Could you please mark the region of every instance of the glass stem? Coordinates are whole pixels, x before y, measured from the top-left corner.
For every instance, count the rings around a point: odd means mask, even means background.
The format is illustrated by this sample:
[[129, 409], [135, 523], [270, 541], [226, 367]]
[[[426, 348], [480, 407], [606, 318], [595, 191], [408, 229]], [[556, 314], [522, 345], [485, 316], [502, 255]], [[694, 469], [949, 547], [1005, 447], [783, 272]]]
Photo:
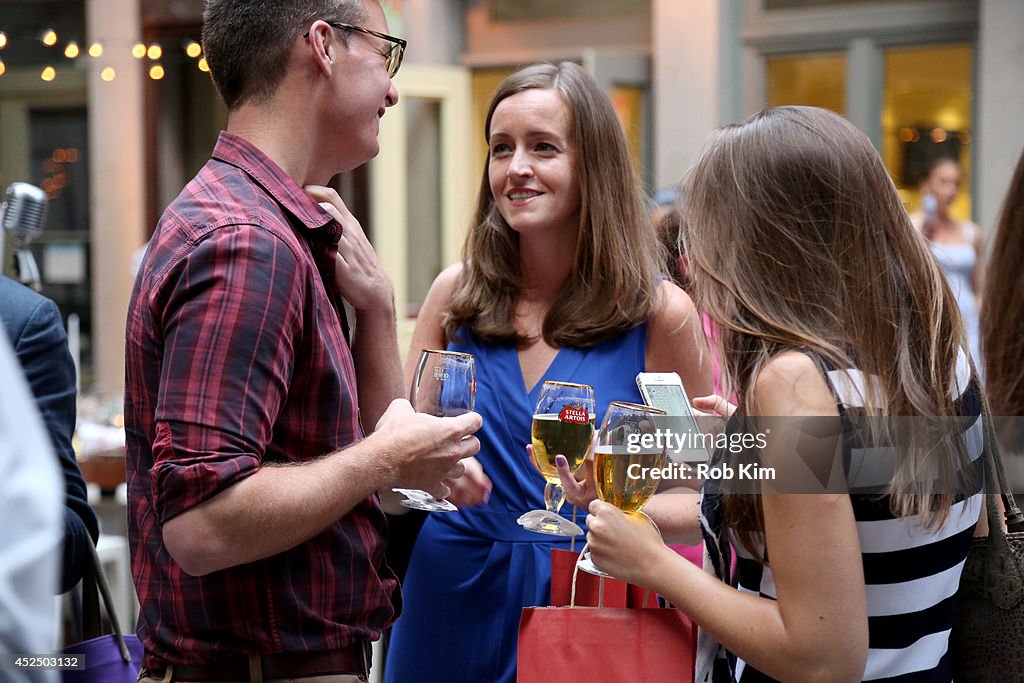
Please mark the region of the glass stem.
[[547, 511], [557, 514], [565, 501], [565, 497], [564, 492], [561, 486], [557, 484], [547, 483], [545, 488], [544, 497]]

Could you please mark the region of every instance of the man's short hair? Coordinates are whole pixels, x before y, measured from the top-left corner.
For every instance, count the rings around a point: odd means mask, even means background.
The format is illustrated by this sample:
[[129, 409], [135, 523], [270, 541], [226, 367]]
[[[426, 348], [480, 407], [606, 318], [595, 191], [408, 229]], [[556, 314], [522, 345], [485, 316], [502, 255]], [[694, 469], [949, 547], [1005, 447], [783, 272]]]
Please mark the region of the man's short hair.
[[284, 76], [295, 39], [304, 33], [316, 18], [360, 25], [366, 19], [365, 0], [206, 0], [202, 36], [203, 48], [214, 83], [230, 111], [250, 101], [259, 101], [273, 95]]

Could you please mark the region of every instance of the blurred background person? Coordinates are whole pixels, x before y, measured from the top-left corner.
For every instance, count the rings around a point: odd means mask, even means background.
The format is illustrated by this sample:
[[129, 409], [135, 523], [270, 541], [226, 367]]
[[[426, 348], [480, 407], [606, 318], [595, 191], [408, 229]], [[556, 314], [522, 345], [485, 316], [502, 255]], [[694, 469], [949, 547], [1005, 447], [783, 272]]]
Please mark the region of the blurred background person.
[[[422, 349], [443, 348], [475, 354], [477, 373], [476, 410], [484, 416], [479, 457], [466, 463], [466, 475], [453, 484], [451, 500], [461, 507], [459, 513], [429, 515], [418, 536], [404, 586], [405, 610], [392, 633], [385, 674], [387, 682], [512, 683], [516, 678], [517, 633], [522, 607], [549, 604], [552, 547], [569, 549], [570, 539], [520, 529], [515, 520], [528, 510], [543, 509], [543, 480], [523, 447], [531, 441], [531, 420], [544, 380], [557, 380], [593, 385], [599, 425], [609, 400], [642, 402], [635, 380], [638, 371], [676, 371], [695, 396], [711, 390], [710, 371], [699, 318], [687, 294], [662, 277], [656, 241], [648, 222], [619, 121], [607, 93], [578, 64], [566, 62], [529, 66], [503, 80], [490, 104], [484, 131], [489, 147], [488, 163], [481, 182], [475, 219], [463, 248], [464, 261], [448, 267], [435, 279], [417, 321], [406, 366], [409, 379]], [[696, 494], [691, 494], [689, 509], [679, 513], [678, 525], [696, 526]]]
[[[697, 681], [913, 680], [950, 682], [952, 676], [947, 648], [960, 574], [982, 505], [980, 388], [970, 373], [963, 324], [948, 284], [911, 224], [879, 155], [865, 135], [832, 111], [809, 107], [779, 107], [716, 131], [688, 178], [683, 214], [684, 236], [698, 304], [719, 324], [724, 367], [737, 392], [739, 417], [814, 418], [815, 448], [791, 420], [744, 423], [766, 431], [767, 445], [749, 456], [778, 469], [777, 484], [735, 491], [722, 480], [708, 480], [702, 489], [702, 530], [714, 578], [667, 549], [652, 525], [599, 500], [591, 504], [589, 540], [595, 565], [615, 576], [661, 593], [699, 624]], [[928, 440], [927, 458], [914, 457], [923, 450], [887, 432], [883, 441], [856, 416], [946, 416], [962, 427], [942, 441]], [[877, 479], [861, 480], [852, 466], [839, 477], [847, 488], [817, 495], [796, 477], [835, 463], [864, 462], [869, 455], [893, 462], [895, 474], [880, 496]], [[923, 465], [936, 468], [935, 488], [922, 491], [918, 476]], [[731, 462], [725, 449], [717, 450], [711, 465]], [[733, 435], [751, 436], [739, 422], [729, 425]], [[728, 568], [733, 547], [737, 553], [736, 576]]]
[[[5, 334], [0, 330], [0, 436], [0, 583], [0, 654], [38, 655], [52, 653], [57, 640], [57, 623], [53, 597], [59, 585], [60, 546], [63, 533], [61, 519], [63, 489], [50, 442], [20, 368]], [[3, 681], [57, 681], [57, 671], [19, 670], [12, 667], [12, 662], [4, 661], [0, 676]]]
[[64, 529], [60, 591], [67, 591], [77, 584], [91, 563], [89, 545], [97, 543], [99, 532], [97, 518], [88, 503], [85, 483], [71, 442], [76, 426], [76, 371], [67, 343], [67, 337], [59, 310], [54, 302], [29, 288], [5, 276], [0, 276], [0, 323], [7, 333], [32, 392], [62, 469], [64, 482]]
[[981, 252], [981, 230], [970, 220], [959, 221], [950, 214], [950, 209], [958, 195], [962, 178], [960, 166], [953, 158], [937, 157], [930, 162], [920, 183], [922, 208], [910, 214], [913, 224], [928, 240], [932, 251], [946, 275], [955, 296], [966, 326], [971, 354], [978, 369], [982, 371], [982, 358], [980, 353], [979, 310], [978, 296], [980, 279], [979, 259]]

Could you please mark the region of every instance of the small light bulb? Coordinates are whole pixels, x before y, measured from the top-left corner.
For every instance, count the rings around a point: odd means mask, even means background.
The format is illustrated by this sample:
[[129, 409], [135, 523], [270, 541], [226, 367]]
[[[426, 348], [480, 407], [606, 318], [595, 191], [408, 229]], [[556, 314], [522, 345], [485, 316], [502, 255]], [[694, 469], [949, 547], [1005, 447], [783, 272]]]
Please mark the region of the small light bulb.
[[187, 45], [185, 50], [187, 55], [191, 58], [198, 58], [202, 51], [201, 45], [194, 41], [190, 41]]
[[79, 47], [75, 41], [70, 41], [67, 45], [64, 52], [65, 56], [70, 59], [73, 59], [79, 56], [80, 51]]
[[50, 46], [55, 45], [58, 39], [56, 32], [52, 29], [46, 29], [42, 35], [41, 40], [45, 45]]
[[89, 48], [88, 52], [90, 57], [97, 58], [103, 54], [103, 45], [99, 42], [94, 42]]
[[200, 71], [204, 72], [208, 72], [210, 71], [207, 60], [204, 56], [198, 60], [198, 67]]
[[2, 59], [0, 59], [0, 77], [4, 74], [6, 70], [6, 66]]
[[141, 43], [136, 43], [132, 48], [131, 53], [133, 57], [139, 59], [143, 58], [146, 54], [147, 50], [145, 45]]
[[159, 64], [155, 64], [150, 68], [149, 73], [150, 78], [154, 80], [161, 80], [164, 76], [164, 68]]
[[7, 43], [7, 36], [5, 32], [1, 31], [0, 32], [0, 49], [6, 47]]
[[162, 49], [160, 45], [156, 43], [152, 43], [149, 47], [147, 51], [147, 56], [152, 60], [158, 60], [162, 55]]
[[102, 70], [100, 75], [102, 80], [108, 82], [112, 81], [116, 77], [116, 73], [113, 67], [108, 66]]
[[48, 65], [42, 70], [40, 77], [43, 81], [50, 82], [54, 80], [56, 76], [56, 72], [53, 66]]

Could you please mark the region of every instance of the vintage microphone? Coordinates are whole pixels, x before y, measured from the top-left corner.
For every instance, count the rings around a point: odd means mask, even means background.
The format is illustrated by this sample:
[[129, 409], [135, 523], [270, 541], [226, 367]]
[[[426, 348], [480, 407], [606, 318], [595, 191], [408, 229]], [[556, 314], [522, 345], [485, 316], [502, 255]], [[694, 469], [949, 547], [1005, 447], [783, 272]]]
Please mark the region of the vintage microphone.
[[4, 232], [11, 236], [15, 257], [15, 268], [18, 281], [37, 291], [41, 290], [42, 282], [36, 262], [29, 246], [30, 241], [41, 234], [48, 207], [48, 199], [44, 191], [38, 187], [27, 183], [15, 182], [7, 187], [4, 204], [0, 207], [0, 219]]

